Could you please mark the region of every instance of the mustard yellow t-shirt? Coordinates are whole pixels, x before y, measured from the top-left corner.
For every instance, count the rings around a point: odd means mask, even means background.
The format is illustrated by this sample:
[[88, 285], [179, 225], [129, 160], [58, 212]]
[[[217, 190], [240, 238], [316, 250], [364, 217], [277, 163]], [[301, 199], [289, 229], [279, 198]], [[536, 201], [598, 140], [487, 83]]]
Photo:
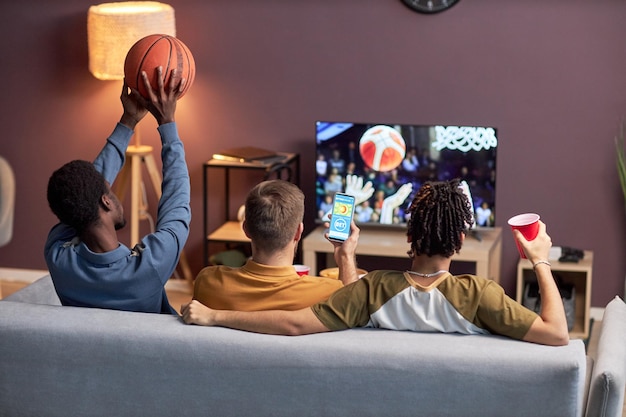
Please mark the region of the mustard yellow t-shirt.
[[195, 281], [194, 292], [194, 299], [211, 308], [215, 309], [248, 311], [271, 310], [296, 310], [308, 307], [318, 302], [326, 300], [332, 293], [344, 286], [338, 279], [310, 276], [299, 276], [292, 266], [268, 266], [249, 260], [244, 266], [238, 268], [220, 265], [207, 267], [200, 271]]

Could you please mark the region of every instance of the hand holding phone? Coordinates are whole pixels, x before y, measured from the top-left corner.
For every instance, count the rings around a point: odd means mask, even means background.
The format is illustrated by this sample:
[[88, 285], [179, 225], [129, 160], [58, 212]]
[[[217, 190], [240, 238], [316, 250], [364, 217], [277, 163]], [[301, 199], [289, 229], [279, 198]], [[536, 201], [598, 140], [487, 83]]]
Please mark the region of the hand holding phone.
[[355, 201], [355, 197], [351, 195], [342, 193], [336, 193], [334, 197], [332, 215], [330, 222], [328, 238], [333, 241], [338, 242], [343, 242], [349, 237], [351, 224], [354, 212]]

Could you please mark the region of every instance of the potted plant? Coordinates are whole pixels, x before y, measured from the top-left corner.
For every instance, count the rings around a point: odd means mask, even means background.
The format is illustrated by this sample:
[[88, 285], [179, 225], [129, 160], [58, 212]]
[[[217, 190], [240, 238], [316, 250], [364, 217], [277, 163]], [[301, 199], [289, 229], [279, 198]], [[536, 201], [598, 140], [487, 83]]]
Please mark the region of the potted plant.
[[617, 154], [617, 163], [618, 175], [620, 180], [622, 191], [623, 191], [625, 207], [626, 207], [626, 152], [625, 127], [625, 123], [623, 119], [620, 128], [620, 133], [615, 139], [616, 148]]
[[[623, 119], [620, 126], [620, 131], [619, 135], [615, 139], [616, 148], [617, 154], [617, 164], [618, 174], [620, 181], [621, 187], [623, 192], [625, 205], [626, 205], [626, 153], [625, 126], [625, 122]], [[624, 298], [626, 301], [626, 279], [625, 277], [624, 286]]]

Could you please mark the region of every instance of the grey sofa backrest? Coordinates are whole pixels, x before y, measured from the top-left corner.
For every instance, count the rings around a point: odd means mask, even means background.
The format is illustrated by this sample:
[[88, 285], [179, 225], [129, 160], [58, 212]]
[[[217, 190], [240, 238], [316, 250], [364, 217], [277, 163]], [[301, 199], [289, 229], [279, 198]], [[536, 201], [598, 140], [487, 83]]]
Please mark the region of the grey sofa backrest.
[[3, 300], [20, 302], [24, 302], [32, 304], [55, 305], [61, 305], [60, 301], [54, 288], [50, 275], [48, 275], [39, 279], [33, 283], [10, 295], [4, 298]]
[[589, 392], [586, 417], [621, 417], [624, 404], [624, 394], [626, 386], [626, 303], [617, 297], [607, 305], [603, 318], [601, 334], [599, 339], [597, 356], [592, 373]]
[[152, 417], [177, 415], [237, 417], [245, 415], [266, 416], [405, 416], [410, 415], [441, 416], [582, 417], [584, 413], [585, 386], [587, 365], [583, 341], [574, 339], [568, 346], [550, 347], [494, 336], [473, 336], [360, 329], [293, 337], [264, 335], [222, 328], [185, 325], [177, 316], [52, 305], [55, 292], [49, 279], [43, 279], [0, 304], [0, 415], [63, 417], [69, 414], [88, 417], [148, 415]]

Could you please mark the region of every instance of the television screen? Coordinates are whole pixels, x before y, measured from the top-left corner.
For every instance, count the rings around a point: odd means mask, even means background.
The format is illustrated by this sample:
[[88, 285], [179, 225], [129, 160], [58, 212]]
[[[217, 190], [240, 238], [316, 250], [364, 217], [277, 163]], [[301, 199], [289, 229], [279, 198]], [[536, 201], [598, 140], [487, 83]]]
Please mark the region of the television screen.
[[470, 200], [474, 208], [475, 224], [482, 227], [494, 227], [496, 209], [495, 205], [497, 133], [494, 127], [426, 125], [405, 125], [317, 121], [316, 126], [316, 193], [317, 223], [323, 222], [331, 209], [334, 192], [343, 192], [354, 195], [357, 203], [353, 219], [360, 225], [392, 225], [404, 226], [408, 220], [407, 209], [420, 186], [427, 181], [447, 180], [457, 178], [464, 180], [469, 187]]

